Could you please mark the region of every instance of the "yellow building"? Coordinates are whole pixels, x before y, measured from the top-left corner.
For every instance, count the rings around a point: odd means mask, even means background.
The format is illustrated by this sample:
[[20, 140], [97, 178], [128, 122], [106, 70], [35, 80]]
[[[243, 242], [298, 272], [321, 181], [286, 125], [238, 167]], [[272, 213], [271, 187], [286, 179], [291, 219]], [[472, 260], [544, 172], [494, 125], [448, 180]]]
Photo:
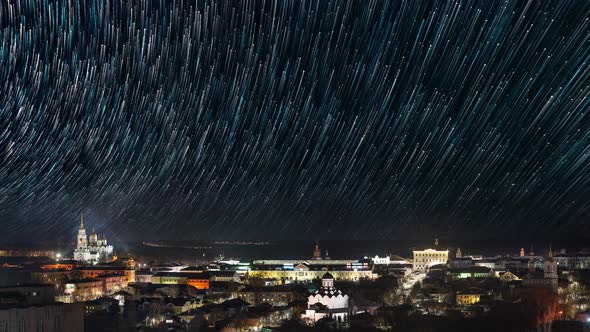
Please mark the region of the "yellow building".
[[449, 250], [443, 250], [428, 249], [424, 250], [417, 250], [413, 251], [413, 271], [424, 271], [435, 265], [443, 264], [447, 264], [449, 254]]
[[456, 299], [457, 304], [460, 305], [472, 305], [479, 302], [481, 294], [473, 293], [463, 293], [461, 294], [457, 294]]
[[498, 275], [501, 282], [509, 282], [518, 280], [522, 280], [518, 276], [513, 273], [509, 271], [507, 271]]
[[178, 273], [168, 272], [158, 272], [152, 276], [151, 281], [154, 284], [188, 284], [188, 278], [190, 277], [189, 273], [182, 274]]
[[374, 277], [371, 264], [364, 262], [347, 262], [344, 264], [317, 264], [317, 259], [314, 263], [303, 261], [296, 264], [290, 262], [279, 264], [254, 264], [248, 272], [248, 278], [274, 279], [281, 280], [285, 283], [302, 282], [308, 282], [317, 279], [321, 279], [324, 274], [329, 271], [337, 281], [358, 281], [364, 279], [373, 279]]

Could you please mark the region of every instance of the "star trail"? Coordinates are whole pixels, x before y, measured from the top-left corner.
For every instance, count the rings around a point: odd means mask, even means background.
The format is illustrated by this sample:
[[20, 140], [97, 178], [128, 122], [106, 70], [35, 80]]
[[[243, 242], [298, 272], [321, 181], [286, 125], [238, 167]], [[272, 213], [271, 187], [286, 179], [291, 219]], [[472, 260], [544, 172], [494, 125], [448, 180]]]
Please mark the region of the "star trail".
[[377, 238], [399, 237], [402, 230], [489, 232], [500, 235], [534, 228], [537, 233], [567, 234], [588, 231], [590, 213], [590, 1], [412, 1], [408, 0], [328, 1], [234, 1], [112, 0], [92, 1], [8, 0], [0, 2], [0, 205], [1, 239], [17, 239], [31, 233], [46, 238], [73, 232], [81, 210], [98, 229], [123, 236], [196, 239], [203, 238], [312, 238], [337, 236]]

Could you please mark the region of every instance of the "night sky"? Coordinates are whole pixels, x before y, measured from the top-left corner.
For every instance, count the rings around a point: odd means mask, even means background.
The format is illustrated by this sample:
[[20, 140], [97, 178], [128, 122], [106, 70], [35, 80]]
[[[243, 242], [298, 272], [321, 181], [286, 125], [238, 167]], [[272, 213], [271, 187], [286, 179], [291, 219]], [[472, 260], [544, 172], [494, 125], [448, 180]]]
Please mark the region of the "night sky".
[[28, 239], [73, 239], [80, 211], [86, 214], [86, 223], [116, 239], [184, 239], [367, 238], [384, 239], [433, 233], [496, 237], [531, 235], [550, 237], [582, 236], [590, 231], [590, 1], [419, 1], [403, 0], [343, 1], [111, 0], [93, 1], [5, 0], [0, 5], [0, 241]]

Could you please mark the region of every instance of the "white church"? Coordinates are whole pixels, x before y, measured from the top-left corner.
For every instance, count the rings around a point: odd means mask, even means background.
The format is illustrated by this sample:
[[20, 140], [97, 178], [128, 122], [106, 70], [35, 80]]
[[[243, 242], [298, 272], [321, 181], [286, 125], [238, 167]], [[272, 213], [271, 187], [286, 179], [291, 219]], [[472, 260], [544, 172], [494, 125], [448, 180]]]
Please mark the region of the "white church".
[[74, 259], [86, 263], [95, 264], [99, 262], [106, 261], [110, 258], [113, 252], [113, 245], [108, 245], [106, 237], [100, 238], [94, 231], [87, 237], [86, 231], [84, 227], [84, 221], [83, 216], [81, 213], [80, 222], [80, 226], [78, 231], [76, 248], [74, 250]]
[[331, 317], [338, 321], [345, 321], [349, 313], [349, 296], [336, 289], [334, 286], [334, 278], [330, 273], [326, 273], [322, 278], [322, 287], [313, 294], [308, 297], [308, 308], [301, 318], [309, 324], [312, 324], [325, 317]]

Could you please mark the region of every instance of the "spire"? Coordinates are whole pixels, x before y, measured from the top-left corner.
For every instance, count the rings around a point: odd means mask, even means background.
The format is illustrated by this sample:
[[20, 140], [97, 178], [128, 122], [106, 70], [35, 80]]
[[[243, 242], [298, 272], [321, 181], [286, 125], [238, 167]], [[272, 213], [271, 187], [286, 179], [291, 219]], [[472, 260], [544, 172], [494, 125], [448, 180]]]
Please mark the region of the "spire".
[[530, 259], [528, 268], [529, 266], [529, 271], [531, 274], [535, 271], [534, 260], [534, 253], [533, 246], [531, 243]]
[[84, 221], [83, 212], [81, 212], [80, 217], [80, 229], [84, 229]]
[[551, 260], [552, 260], [553, 256], [552, 248], [551, 244], [551, 240], [549, 244], [548, 258]]
[[316, 240], [315, 248], [313, 254], [313, 259], [321, 259], [321, 253], [318, 242]]
[[435, 237], [435, 242], [434, 243], [435, 247], [437, 247], [439, 243], [438, 238], [438, 236]]

